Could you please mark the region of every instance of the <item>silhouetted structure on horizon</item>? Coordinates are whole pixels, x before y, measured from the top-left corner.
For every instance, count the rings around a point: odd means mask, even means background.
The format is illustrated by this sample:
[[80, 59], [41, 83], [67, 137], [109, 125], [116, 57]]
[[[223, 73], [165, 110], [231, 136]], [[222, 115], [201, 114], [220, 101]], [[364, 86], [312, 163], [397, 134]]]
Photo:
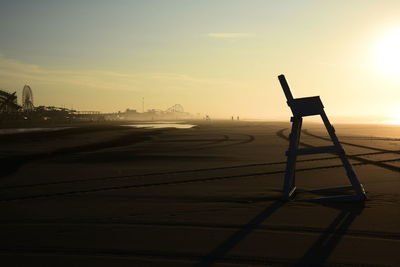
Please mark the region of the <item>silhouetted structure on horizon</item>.
[[[133, 109], [128, 109], [124, 112], [106, 113], [102, 113], [99, 111], [79, 111], [63, 107], [47, 106], [34, 106], [33, 101], [33, 93], [31, 88], [29, 85], [25, 85], [22, 90], [22, 98], [21, 105], [18, 105], [16, 92], [12, 93], [2, 90], [0, 90], [0, 122], [3, 126], [17, 123], [22, 125], [27, 124], [47, 122], [67, 123], [74, 122], [100, 122], [106, 120], [137, 120], [141, 121], [152, 120], [172, 120], [191, 119], [195, 117], [186, 111], [185, 113], [183, 106], [179, 104], [176, 104], [164, 110], [156, 109], [150, 109], [145, 112], [140, 113]], [[142, 106], [144, 109], [144, 101]]]
[[21, 108], [17, 103], [17, 99], [16, 92], [10, 93], [3, 90], [0, 90], [0, 113], [14, 113], [21, 109]]
[[34, 110], [33, 99], [33, 94], [31, 89], [29, 85], [25, 85], [23, 88], [22, 95], [22, 107], [25, 112], [29, 112]]

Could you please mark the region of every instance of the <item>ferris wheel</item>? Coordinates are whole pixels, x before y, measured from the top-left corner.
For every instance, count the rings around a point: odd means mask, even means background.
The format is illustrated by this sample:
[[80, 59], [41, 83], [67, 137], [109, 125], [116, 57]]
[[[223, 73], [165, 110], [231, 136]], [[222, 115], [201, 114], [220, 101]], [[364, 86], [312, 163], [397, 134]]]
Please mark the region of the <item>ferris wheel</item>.
[[34, 109], [33, 100], [33, 94], [31, 89], [29, 85], [25, 85], [23, 88], [22, 95], [22, 107], [24, 111], [31, 111]]

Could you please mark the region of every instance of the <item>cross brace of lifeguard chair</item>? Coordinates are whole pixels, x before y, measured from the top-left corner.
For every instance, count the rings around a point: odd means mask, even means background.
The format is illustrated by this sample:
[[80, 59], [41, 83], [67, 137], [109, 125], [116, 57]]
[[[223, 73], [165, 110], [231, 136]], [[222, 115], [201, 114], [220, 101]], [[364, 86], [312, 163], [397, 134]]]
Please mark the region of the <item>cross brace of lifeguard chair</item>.
[[[366, 194], [346, 156], [345, 152], [336, 136], [334, 127], [330, 124], [329, 120], [324, 110], [324, 107], [319, 96], [300, 98], [295, 98], [294, 99], [284, 75], [279, 75], [278, 78], [286, 97], [288, 106], [290, 107], [293, 114], [291, 118], [292, 125], [291, 132], [289, 136], [289, 148], [286, 153], [287, 159], [284, 182], [283, 189], [283, 200], [287, 201], [291, 199], [296, 191], [295, 178], [296, 162], [297, 156], [326, 153], [333, 153], [338, 155], [346, 171], [351, 186], [310, 190], [312, 192], [324, 192], [353, 189], [356, 194], [346, 195], [340, 195], [309, 199], [307, 201], [334, 200], [346, 201], [349, 200], [362, 200], [366, 199]], [[332, 146], [328, 146], [305, 148], [299, 148], [301, 130], [303, 117], [320, 115], [333, 144]]]

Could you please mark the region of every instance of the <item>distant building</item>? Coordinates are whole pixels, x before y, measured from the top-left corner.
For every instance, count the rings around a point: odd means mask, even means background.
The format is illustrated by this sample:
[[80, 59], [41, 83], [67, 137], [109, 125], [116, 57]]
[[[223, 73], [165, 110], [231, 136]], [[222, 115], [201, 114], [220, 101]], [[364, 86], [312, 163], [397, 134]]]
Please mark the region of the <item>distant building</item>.
[[127, 114], [125, 115], [136, 115], [138, 113], [136, 109], [128, 109], [130, 108], [126, 109], [125, 113]]

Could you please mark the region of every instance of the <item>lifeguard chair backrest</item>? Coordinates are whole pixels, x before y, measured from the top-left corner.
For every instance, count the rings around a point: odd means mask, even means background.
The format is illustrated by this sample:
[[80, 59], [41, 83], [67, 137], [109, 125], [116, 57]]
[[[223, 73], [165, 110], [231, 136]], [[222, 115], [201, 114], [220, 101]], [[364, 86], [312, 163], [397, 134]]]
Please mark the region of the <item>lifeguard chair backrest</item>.
[[294, 99], [287, 82], [285, 76], [282, 74], [278, 76], [278, 78], [280, 83], [286, 97], [288, 106], [290, 107], [294, 116], [300, 117], [318, 115], [322, 114], [324, 107], [321, 101], [319, 96], [308, 97], [298, 98]]
[[289, 87], [289, 86], [284, 75], [282, 74], [278, 76], [279, 81], [286, 97], [288, 105], [291, 106], [291, 103], [292, 105], [294, 99]]

